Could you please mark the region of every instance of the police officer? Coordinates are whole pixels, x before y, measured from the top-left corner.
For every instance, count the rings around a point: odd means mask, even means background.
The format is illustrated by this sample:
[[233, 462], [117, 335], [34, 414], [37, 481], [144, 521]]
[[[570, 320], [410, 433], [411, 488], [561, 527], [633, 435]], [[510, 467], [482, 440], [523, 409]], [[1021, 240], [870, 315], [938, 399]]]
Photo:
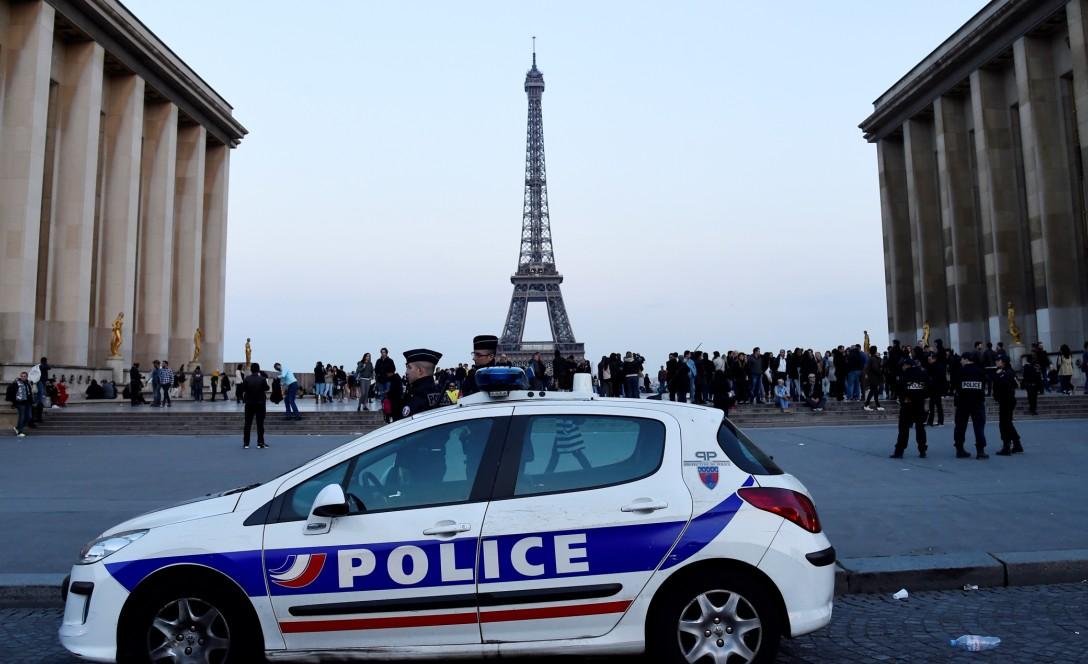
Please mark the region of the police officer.
[[925, 427], [926, 409], [926, 399], [930, 390], [930, 375], [908, 356], [903, 356], [900, 360], [900, 367], [897, 390], [900, 401], [899, 431], [895, 449], [890, 458], [901, 459], [908, 445], [911, 427], [915, 427], [917, 444], [920, 458], [926, 458], [927, 438]]
[[1003, 456], [1009, 456], [1014, 453], [1019, 453], [1023, 452], [1019, 434], [1013, 423], [1013, 416], [1016, 403], [1015, 392], [1017, 388], [1017, 378], [1014, 370], [1008, 364], [1007, 358], [1003, 355], [998, 355], [995, 359], [996, 367], [993, 386], [993, 396], [999, 406], [999, 426], [1003, 447], [997, 454]]
[[441, 406], [450, 405], [450, 401], [436, 383], [434, 379], [435, 368], [442, 355], [435, 351], [427, 349], [416, 349], [404, 352], [408, 384], [399, 409], [395, 411], [397, 420]]
[[964, 448], [967, 423], [970, 418], [974, 430], [977, 459], [986, 459], [990, 457], [985, 452], [985, 396], [984, 389], [985, 375], [983, 369], [979, 364], [980, 356], [977, 352], [964, 352], [961, 357], [961, 367], [954, 385], [956, 399], [955, 408], [955, 416], [954, 441], [957, 458], [970, 458], [970, 455]]
[[473, 354], [474, 366], [469, 370], [461, 387], [462, 396], [473, 394], [479, 391], [475, 381], [475, 372], [479, 369], [496, 366], [496, 353], [499, 339], [493, 335], [476, 335], [473, 340]]

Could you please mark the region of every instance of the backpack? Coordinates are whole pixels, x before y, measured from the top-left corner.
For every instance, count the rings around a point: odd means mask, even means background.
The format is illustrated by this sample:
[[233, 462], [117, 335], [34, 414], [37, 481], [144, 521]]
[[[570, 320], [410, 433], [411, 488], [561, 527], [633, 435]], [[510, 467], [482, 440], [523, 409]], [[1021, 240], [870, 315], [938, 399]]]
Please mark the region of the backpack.
[[7, 386], [5, 400], [10, 403], [14, 403], [17, 395], [17, 382], [13, 381]]
[[392, 415], [393, 406], [391, 398], [385, 397], [382, 402], [382, 410], [385, 415], [388, 416]]
[[279, 378], [275, 378], [272, 383], [270, 400], [273, 404], [277, 404], [283, 401], [281, 382]]

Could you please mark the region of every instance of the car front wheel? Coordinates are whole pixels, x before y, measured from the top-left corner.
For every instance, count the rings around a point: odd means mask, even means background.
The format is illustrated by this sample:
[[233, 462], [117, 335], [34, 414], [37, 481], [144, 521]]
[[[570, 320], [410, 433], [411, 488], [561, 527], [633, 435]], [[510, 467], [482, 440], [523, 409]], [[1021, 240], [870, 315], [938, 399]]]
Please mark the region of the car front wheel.
[[648, 635], [654, 660], [675, 664], [756, 664], [774, 661], [782, 631], [781, 621], [770, 593], [760, 584], [736, 575], [724, 574], [710, 574], [688, 579], [669, 590], [655, 615]]

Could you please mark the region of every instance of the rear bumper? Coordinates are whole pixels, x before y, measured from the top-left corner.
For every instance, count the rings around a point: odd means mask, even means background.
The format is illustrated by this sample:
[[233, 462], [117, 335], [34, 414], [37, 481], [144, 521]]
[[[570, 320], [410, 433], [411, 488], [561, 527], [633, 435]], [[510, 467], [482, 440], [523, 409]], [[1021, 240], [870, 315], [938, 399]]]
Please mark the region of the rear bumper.
[[835, 572], [835, 552], [824, 533], [810, 533], [791, 523], [785, 522], [757, 567], [773, 580], [782, 596], [789, 621], [790, 636], [795, 637], [820, 629], [829, 623], [832, 615]]

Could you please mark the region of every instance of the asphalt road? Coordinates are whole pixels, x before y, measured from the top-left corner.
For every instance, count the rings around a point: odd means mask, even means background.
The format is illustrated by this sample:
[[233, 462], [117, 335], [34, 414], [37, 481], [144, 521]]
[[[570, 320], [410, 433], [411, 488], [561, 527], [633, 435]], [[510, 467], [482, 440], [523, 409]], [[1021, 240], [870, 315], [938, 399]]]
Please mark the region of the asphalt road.
[[[1016, 664], [1054, 662], [1071, 663], [1088, 662], [1088, 583], [1047, 586], [917, 593], [902, 602], [885, 595], [853, 595], [837, 599], [833, 621], [827, 629], [783, 643], [778, 661], [785, 664], [848, 664], [866, 662], [975, 662]], [[56, 633], [61, 617], [61, 609], [50, 608], [0, 609], [0, 660], [6, 664], [73, 664], [80, 661], [66, 653], [57, 641]], [[952, 649], [948, 641], [963, 634], [998, 636], [1003, 642], [995, 650], [970, 654]], [[631, 662], [631, 658], [556, 659], [551, 662], [614, 664]], [[520, 660], [530, 664], [542, 664], [542, 660]]]
[[[1088, 487], [1080, 470], [1088, 466], [1088, 420], [1036, 420], [1019, 424], [1027, 453], [1010, 458], [993, 457], [987, 461], [953, 459], [950, 426], [930, 430], [930, 457], [921, 461], [912, 450], [903, 461], [887, 459], [896, 435], [892, 426], [861, 426], [751, 430], [750, 435], [788, 471], [800, 478], [813, 493], [826, 531], [841, 557], [980, 550], [995, 552], [1088, 548]], [[21, 574], [66, 573], [80, 547], [105, 529], [129, 517], [191, 497], [273, 477], [348, 440], [350, 436], [270, 437], [270, 450], [242, 449], [236, 437], [162, 436], [0, 438], [0, 531], [6, 535], [0, 549], [0, 581]]]

